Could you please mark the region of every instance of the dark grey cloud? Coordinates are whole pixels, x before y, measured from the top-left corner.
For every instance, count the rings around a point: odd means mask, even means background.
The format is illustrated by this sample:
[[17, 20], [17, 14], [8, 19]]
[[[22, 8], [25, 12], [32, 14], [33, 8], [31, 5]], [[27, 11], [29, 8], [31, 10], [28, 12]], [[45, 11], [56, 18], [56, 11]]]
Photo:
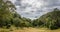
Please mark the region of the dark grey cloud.
[[[13, 3], [16, 5], [17, 9], [17, 12], [20, 14], [25, 17], [32, 18], [36, 18], [42, 15], [47, 13], [48, 12], [52, 11], [54, 8], [59, 8], [60, 10], [60, 0], [17, 0]], [[19, 7], [17, 7], [17, 6], [18, 6]]]
[[47, 8], [51, 7], [60, 6], [60, 0], [41, 0], [45, 2], [44, 3], [43, 7], [49, 7]]
[[21, 0], [16, 0], [14, 4], [17, 6], [20, 6], [21, 4]]

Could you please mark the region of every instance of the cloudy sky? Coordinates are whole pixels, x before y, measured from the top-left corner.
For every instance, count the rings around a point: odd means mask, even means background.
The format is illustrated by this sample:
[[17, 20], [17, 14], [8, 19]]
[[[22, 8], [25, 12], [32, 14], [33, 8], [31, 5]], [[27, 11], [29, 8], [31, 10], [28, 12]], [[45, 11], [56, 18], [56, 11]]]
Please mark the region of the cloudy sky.
[[47, 13], [48, 12], [52, 11], [52, 9], [56, 8], [60, 8], [60, 0], [10, 0], [13, 2], [17, 9], [17, 12], [22, 16], [28, 18], [34, 19], [39, 17], [42, 16], [42, 15]]

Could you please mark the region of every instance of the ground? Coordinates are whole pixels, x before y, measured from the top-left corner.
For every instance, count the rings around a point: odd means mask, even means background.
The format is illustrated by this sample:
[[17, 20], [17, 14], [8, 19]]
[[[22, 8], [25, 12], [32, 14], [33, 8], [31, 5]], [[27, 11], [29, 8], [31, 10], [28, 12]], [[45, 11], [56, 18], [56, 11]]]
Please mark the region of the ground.
[[[19, 29], [9, 29], [10, 32], [60, 32], [60, 29], [52, 30], [48, 30], [44, 28], [33, 28], [29, 27], [31, 28], [27, 28]], [[5, 30], [6, 30], [6, 29], [5, 28]]]

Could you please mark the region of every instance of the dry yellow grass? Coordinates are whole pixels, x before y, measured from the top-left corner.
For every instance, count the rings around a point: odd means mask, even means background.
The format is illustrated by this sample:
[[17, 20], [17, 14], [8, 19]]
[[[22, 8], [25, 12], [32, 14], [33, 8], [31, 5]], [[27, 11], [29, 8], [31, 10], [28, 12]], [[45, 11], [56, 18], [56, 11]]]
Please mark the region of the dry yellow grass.
[[45, 29], [35, 28], [25, 28], [23, 29], [15, 30], [12, 32], [60, 32], [60, 29], [54, 30], [49, 30]]
[[[48, 30], [44, 28], [30, 28], [32, 27], [28, 28], [18, 29], [12, 28], [14, 29], [2, 29], [2, 31], [5, 30], [7, 30], [11, 32], [56, 32], [60, 32], [60, 29], [54, 30]], [[1, 32], [1, 28], [0, 30]], [[12, 30], [13, 31], [11, 31], [11, 30]]]

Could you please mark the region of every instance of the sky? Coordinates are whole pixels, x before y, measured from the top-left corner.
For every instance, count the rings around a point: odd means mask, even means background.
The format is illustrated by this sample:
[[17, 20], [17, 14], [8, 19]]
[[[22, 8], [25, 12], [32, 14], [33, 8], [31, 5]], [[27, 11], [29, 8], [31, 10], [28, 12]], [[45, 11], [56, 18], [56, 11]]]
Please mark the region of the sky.
[[9, 0], [12, 1], [12, 4], [13, 2], [17, 9], [16, 11], [23, 17], [30, 18], [31, 19], [35, 19], [49, 12], [53, 11], [54, 8], [58, 8], [59, 10], [60, 6], [60, 0]]

